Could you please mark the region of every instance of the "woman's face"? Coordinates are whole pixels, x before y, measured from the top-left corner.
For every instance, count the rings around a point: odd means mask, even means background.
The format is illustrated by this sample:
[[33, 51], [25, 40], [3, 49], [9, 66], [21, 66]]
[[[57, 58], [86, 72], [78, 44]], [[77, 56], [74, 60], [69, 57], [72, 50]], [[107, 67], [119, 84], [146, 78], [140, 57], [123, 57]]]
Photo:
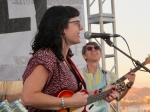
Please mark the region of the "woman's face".
[[66, 40], [69, 45], [71, 45], [75, 44], [80, 43], [80, 31], [83, 30], [83, 26], [81, 25], [78, 17], [73, 17], [75, 18], [71, 18], [68, 23], [68, 27], [64, 29], [64, 32], [66, 36]]

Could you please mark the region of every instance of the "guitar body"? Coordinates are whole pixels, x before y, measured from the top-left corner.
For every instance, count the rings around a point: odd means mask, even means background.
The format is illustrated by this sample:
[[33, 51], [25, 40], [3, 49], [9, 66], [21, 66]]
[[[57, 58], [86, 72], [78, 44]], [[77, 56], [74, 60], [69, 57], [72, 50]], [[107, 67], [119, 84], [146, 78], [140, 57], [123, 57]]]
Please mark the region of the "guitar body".
[[[58, 95], [59, 98], [64, 97], [64, 98], [68, 98], [72, 96], [74, 93], [72, 91], [66, 90], [62, 90], [64, 91], [61, 91]], [[79, 110], [79, 108], [67, 108], [65, 109], [58, 110], [58, 112], [77, 112], [78, 109]], [[80, 108], [80, 110], [82, 109], [82, 111], [79, 111], [78, 112], [87, 112], [85, 108], [86, 107], [82, 108]], [[81, 90], [81, 92], [83, 92], [87, 94], [89, 93], [85, 90]], [[76, 110], [76, 111], [75, 111], [75, 110]]]
[[[104, 104], [100, 106], [99, 106], [98, 102], [96, 102], [91, 104], [90, 104], [86, 106], [86, 111], [89, 112], [102, 112], [106, 107]], [[100, 83], [93, 88], [93, 91], [96, 90], [100, 89], [98, 88], [102, 88], [106, 87], [106, 82], [102, 82]]]

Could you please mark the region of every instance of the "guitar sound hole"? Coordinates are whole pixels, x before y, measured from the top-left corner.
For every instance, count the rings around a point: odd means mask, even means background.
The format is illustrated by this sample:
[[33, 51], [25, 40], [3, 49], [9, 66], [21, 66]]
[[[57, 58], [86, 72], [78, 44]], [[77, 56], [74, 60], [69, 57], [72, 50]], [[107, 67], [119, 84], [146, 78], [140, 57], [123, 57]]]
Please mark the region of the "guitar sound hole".
[[93, 103], [89, 108], [89, 111], [94, 105]]
[[67, 112], [71, 112], [69, 108], [67, 108]]

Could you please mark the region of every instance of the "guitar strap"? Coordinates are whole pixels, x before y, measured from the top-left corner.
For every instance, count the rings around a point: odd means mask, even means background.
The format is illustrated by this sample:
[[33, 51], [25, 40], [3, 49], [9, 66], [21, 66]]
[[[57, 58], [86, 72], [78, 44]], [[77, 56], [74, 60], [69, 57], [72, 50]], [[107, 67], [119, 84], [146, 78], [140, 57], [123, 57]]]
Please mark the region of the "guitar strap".
[[[84, 88], [85, 89], [86, 89], [86, 85], [83, 79], [78, 70], [73, 62], [70, 58], [71, 57], [67, 57], [67, 59], [73, 69], [73, 70], [75, 73], [74, 74], [77, 80], [77, 82], [81, 82]], [[50, 110], [45, 111], [48, 112], [56, 112], [58, 111]], [[68, 110], [67, 108], [67, 112], [70, 112], [69, 108]], [[79, 85], [79, 84], [78, 83], [78, 85]]]
[[106, 82], [106, 86], [108, 84], [106, 76], [107, 72], [107, 71], [102, 69], [102, 73], [104, 77], [104, 81]]
[[82, 84], [84, 88], [85, 89], [86, 89], [86, 85], [84, 80], [79, 72], [77, 68], [73, 62], [70, 57], [67, 57], [68, 61], [71, 65], [74, 71], [77, 72], [74, 74], [78, 76], [75, 76], [77, 80], [79, 79]]

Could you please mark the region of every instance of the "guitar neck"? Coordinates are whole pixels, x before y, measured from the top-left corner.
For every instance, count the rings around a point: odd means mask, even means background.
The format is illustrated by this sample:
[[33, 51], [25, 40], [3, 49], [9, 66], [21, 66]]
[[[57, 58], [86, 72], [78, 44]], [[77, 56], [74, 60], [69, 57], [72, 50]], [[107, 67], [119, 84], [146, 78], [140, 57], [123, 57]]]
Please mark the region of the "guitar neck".
[[[136, 67], [126, 74], [120, 78], [116, 80], [117, 81], [113, 83], [110, 85], [114, 85], [119, 83], [122, 82], [127, 79], [125, 76], [126, 75], [132, 73], [130, 72], [135, 72], [139, 70], [141, 67], [142, 66], [138, 66]], [[145, 62], [143, 62], [142, 65], [145, 65]]]
[[90, 95], [87, 100], [87, 104], [85, 105], [88, 105], [95, 102], [103, 99], [107, 96], [110, 91], [111, 90], [108, 90], [94, 95]]

